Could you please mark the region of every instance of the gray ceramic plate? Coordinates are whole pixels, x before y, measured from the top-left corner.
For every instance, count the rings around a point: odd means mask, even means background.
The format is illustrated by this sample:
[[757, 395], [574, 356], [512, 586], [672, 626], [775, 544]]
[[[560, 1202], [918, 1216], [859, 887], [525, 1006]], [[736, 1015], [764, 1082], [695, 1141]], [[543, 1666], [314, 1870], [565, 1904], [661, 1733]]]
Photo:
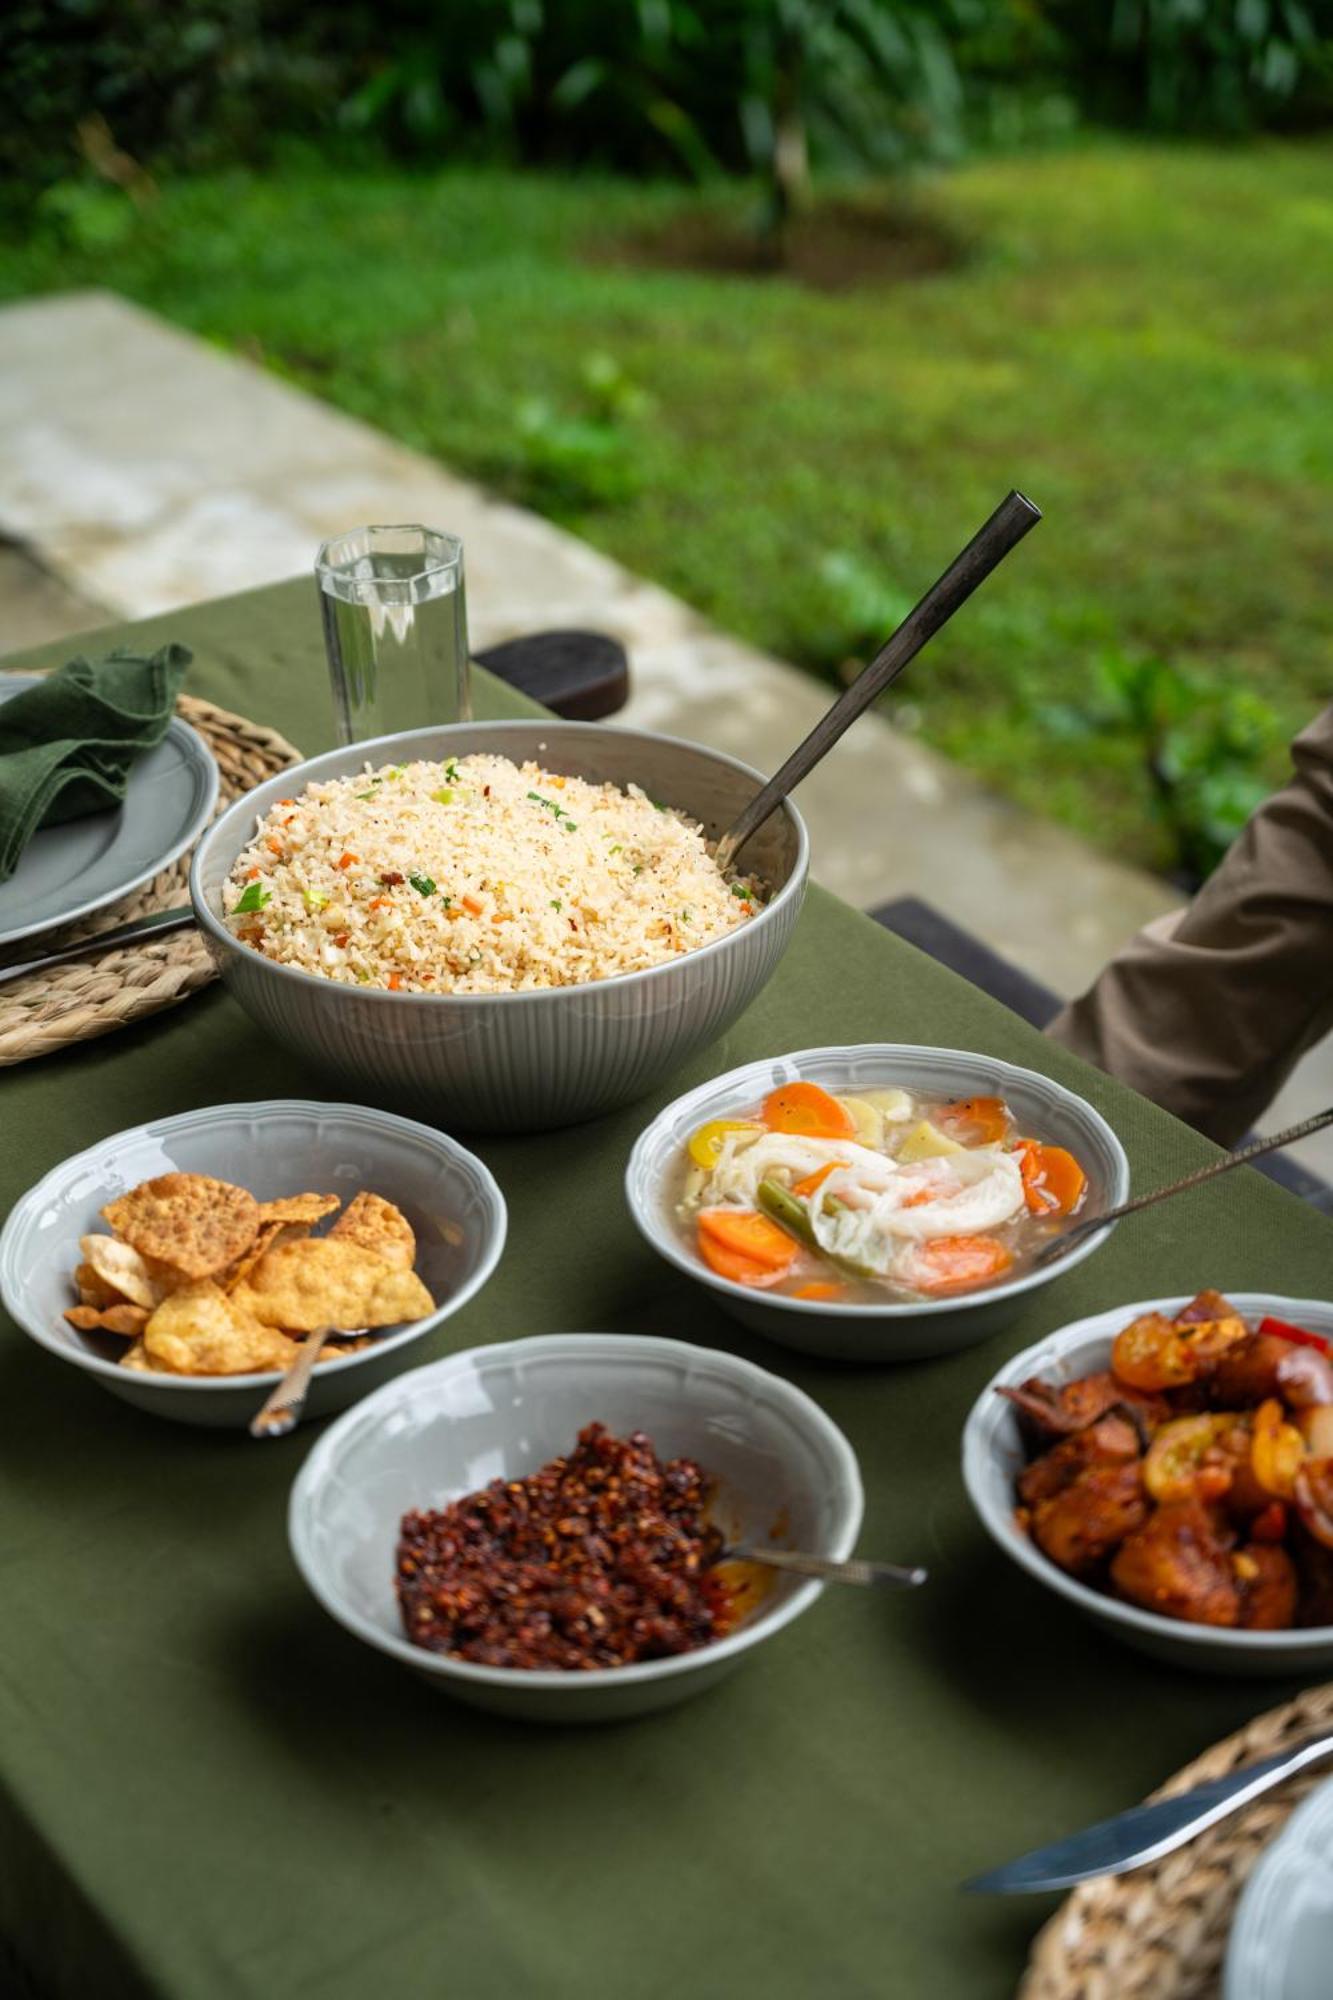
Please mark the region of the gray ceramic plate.
[[[196, 839], [211, 816], [218, 790], [218, 767], [201, 737], [180, 719], [173, 719], [162, 742], [139, 758], [132, 768], [124, 806], [40, 830], [27, 846], [13, 875], [0, 886], [0, 947], [84, 917], [133, 892], [178, 858]], [[0, 675], [0, 703], [40, 682], [39, 676]]]
[[[1115, 1335], [1134, 1318], [1153, 1311], [1176, 1312], [1187, 1300], [1180, 1293], [1167, 1297], [1128, 1303], [1068, 1325], [1012, 1358], [990, 1381], [967, 1419], [962, 1442], [962, 1471], [969, 1497], [985, 1528], [1008, 1556], [1037, 1580], [1078, 1607], [1102, 1627], [1142, 1651], [1175, 1665], [1224, 1674], [1281, 1676], [1310, 1675], [1333, 1670], [1333, 1625], [1272, 1631], [1219, 1628], [1168, 1618], [1119, 1600], [1072, 1577], [1049, 1560], [1015, 1521], [1015, 1481], [1027, 1458], [1013, 1406], [995, 1392], [999, 1386], [1016, 1386], [1032, 1376], [1061, 1383], [1107, 1367]], [[1240, 1313], [1252, 1323], [1268, 1315], [1333, 1336], [1333, 1303], [1222, 1288]]]
[[1304, 1801], [1260, 1859], [1241, 1896], [1226, 1961], [1224, 2000], [1327, 2000], [1333, 1985], [1333, 1781], [1326, 1782]]
[[372, 1107], [278, 1100], [210, 1107], [163, 1118], [102, 1140], [59, 1165], [16, 1203], [0, 1235], [0, 1297], [17, 1324], [51, 1354], [95, 1379], [110, 1393], [154, 1414], [196, 1425], [244, 1428], [278, 1379], [276, 1370], [210, 1378], [133, 1371], [118, 1365], [126, 1343], [110, 1334], [76, 1332], [64, 1319], [81, 1235], [105, 1228], [98, 1212], [107, 1201], [146, 1179], [172, 1170], [210, 1174], [246, 1186], [261, 1200], [309, 1188], [349, 1197], [364, 1186], [400, 1206], [417, 1235], [417, 1271], [438, 1304], [424, 1319], [378, 1333], [368, 1347], [317, 1365], [305, 1413], [315, 1418], [343, 1408], [409, 1365], [413, 1347], [477, 1294], [499, 1261], [506, 1236], [506, 1209], [498, 1187], [483, 1163], [439, 1131]]

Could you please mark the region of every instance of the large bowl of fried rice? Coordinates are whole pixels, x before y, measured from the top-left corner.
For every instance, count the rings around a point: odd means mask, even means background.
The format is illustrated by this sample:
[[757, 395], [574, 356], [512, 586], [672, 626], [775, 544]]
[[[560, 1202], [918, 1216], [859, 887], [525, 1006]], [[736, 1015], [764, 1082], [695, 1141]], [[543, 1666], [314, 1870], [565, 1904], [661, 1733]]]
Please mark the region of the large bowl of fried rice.
[[463, 724], [412, 731], [348, 746], [288, 769], [238, 800], [199, 842], [191, 874], [191, 898], [206, 943], [232, 996], [274, 1039], [352, 1084], [408, 1100], [465, 1129], [536, 1130], [583, 1120], [642, 1095], [721, 1034], [765, 985], [791, 937], [806, 886], [809, 841], [801, 816], [789, 802], [752, 838], [727, 876], [714, 863], [715, 842], [764, 780], [729, 756], [665, 736], [585, 723], [539, 720]]

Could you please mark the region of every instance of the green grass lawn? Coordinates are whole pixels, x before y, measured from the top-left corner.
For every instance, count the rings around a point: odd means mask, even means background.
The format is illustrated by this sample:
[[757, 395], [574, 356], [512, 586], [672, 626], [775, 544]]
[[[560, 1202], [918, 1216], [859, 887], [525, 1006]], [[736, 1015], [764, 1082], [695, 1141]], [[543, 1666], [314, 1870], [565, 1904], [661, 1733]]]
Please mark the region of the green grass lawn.
[[[271, 173], [167, 181], [152, 216], [125, 229], [109, 209], [0, 244], [0, 294], [105, 284], [273, 367], [411, 443], [536, 506], [760, 644], [830, 674], [919, 592], [1013, 483], [1046, 509], [1046, 521], [912, 674], [900, 719], [1018, 801], [1054, 814], [1113, 850], [1156, 866], [1168, 861], [1139, 752], [1123, 731], [1096, 723], [1096, 675], [1107, 652], [1148, 649], [1263, 697], [1289, 732], [1329, 695], [1333, 469], [1333, 147], [1307, 142], [1245, 150], [1115, 145], [982, 163], [918, 189], [916, 200], [972, 247], [952, 270], [878, 289], [821, 295], [780, 280], [640, 269], [605, 253], [617, 238], [713, 194], [460, 169], [429, 177], [296, 165]], [[1276, 778], [1284, 759], [1275, 739], [1263, 768]]]

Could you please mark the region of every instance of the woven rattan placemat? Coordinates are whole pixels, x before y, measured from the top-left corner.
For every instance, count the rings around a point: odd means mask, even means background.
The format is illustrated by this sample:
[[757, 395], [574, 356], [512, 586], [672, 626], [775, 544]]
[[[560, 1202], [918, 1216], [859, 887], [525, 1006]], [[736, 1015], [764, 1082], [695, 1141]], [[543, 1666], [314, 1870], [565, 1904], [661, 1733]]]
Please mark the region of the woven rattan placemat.
[[[1306, 1795], [1329, 1776], [1326, 1767], [1303, 1772], [1159, 1862], [1119, 1878], [1102, 1878], [1077, 1886], [1036, 1939], [1017, 2000], [1216, 2000], [1237, 1899], [1262, 1851]], [[1293, 1701], [1263, 1714], [1186, 1766], [1152, 1796], [1167, 1797], [1333, 1727], [1333, 1683], [1312, 1689]]]
[[[11, 982], [0, 989], [0, 1066], [11, 1065], [111, 1032], [185, 999], [216, 976], [205, 945], [193, 927]], [[180, 697], [178, 714], [201, 734], [216, 760], [220, 775], [218, 811], [278, 771], [299, 761], [301, 754], [279, 734], [195, 697]], [[189, 854], [141, 889], [83, 923], [16, 945], [9, 962], [117, 927], [145, 914], [188, 901]]]

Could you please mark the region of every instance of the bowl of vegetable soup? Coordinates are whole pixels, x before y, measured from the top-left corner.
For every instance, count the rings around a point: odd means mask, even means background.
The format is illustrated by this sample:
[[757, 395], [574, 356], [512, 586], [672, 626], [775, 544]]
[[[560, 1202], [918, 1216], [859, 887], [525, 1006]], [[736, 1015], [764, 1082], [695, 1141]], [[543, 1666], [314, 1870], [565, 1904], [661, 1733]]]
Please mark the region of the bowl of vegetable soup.
[[975, 1344], [1014, 1316], [1025, 1295], [1096, 1253], [1114, 1226], [1082, 1236], [1065, 1257], [1040, 1265], [1039, 1253], [1065, 1229], [1127, 1198], [1129, 1163], [1111, 1127], [1086, 1101], [1041, 1074], [972, 1052], [893, 1044], [807, 1049], [733, 1070], [676, 1100], [642, 1133], [629, 1162], [626, 1187], [631, 1214], [651, 1247], [684, 1274], [709, 1288], [732, 1316], [783, 1345], [822, 1356], [865, 1361], [921, 1358]]

